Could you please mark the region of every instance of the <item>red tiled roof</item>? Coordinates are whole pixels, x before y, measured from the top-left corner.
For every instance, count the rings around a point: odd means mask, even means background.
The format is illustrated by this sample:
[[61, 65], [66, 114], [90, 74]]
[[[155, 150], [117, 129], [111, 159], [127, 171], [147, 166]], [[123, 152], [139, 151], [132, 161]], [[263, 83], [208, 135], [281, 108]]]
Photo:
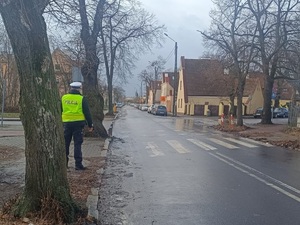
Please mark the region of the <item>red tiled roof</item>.
[[231, 88], [230, 81], [233, 79], [230, 79], [229, 75], [224, 75], [223, 65], [218, 60], [210, 59], [186, 59], [183, 57], [181, 57], [181, 63], [183, 71], [183, 77], [184, 81], [185, 89], [187, 96], [228, 96]]
[[154, 89], [157, 90], [161, 90], [161, 85], [162, 81], [151, 81], [150, 86], [151, 88], [149, 89], [154, 90]]

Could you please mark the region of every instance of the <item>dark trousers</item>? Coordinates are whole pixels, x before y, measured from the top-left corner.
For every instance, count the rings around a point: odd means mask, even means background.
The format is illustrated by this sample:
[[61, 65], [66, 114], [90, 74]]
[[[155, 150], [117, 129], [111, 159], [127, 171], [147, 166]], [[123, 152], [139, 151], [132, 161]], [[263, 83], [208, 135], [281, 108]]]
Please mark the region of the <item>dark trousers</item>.
[[83, 126], [76, 126], [68, 124], [64, 124], [64, 130], [65, 146], [66, 150], [67, 162], [68, 162], [69, 157], [69, 152], [70, 144], [73, 137], [74, 145], [74, 153], [75, 165], [77, 166], [81, 166], [82, 164], [82, 155], [81, 146], [83, 142]]

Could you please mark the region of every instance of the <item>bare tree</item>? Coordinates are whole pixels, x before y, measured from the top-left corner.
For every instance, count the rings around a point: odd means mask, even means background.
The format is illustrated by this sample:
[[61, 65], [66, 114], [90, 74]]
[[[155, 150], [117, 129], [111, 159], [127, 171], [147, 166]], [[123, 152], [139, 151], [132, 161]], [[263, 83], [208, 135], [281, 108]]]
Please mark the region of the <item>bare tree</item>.
[[1, 1], [0, 6], [0, 12], [10, 39], [15, 56], [19, 74], [21, 95], [20, 95], [21, 119], [24, 127], [25, 137], [25, 147], [26, 165], [25, 188], [23, 194], [18, 203], [15, 214], [19, 216], [23, 216], [27, 213], [36, 211], [41, 209], [43, 200], [50, 199], [47, 209], [58, 205], [62, 207], [58, 216], [56, 213], [51, 214], [54, 220], [62, 217], [67, 222], [73, 221], [76, 207], [72, 200], [69, 190], [67, 179], [66, 160], [61, 117], [59, 97], [51, 57], [47, 35], [46, 25], [43, 16], [43, 12], [49, 1], [47, 0], [20, 0], [16, 1]]
[[232, 76], [232, 80], [237, 79], [237, 89], [235, 94], [234, 88], [235, 82], [232, 82], [232, 91], [230, 95], [231, 103], [231, 113], [233, 113], [235, 95], [237, 94], [237, 126], [243, 126], [243, 117], [242, 119], [243, 106], [242, 102], [244, 89], [248, 73], [253, 56], [253, 38], [248, 34], [253, 31], [247, 15], [245, 7], [245, 2], [241, 0], [218, 0], [214, 2], [217, 8], [211, 12], [212, 21], [210, 30], [206, 32], [201, 32], [207, 44], [213, 48], [219, 48], [221, 53], [227, 62], [227, 67], [230, 71], [230, 75]]
[[[105, 137], [109, 137], [106, 130], [102, 123], [104, 116], [104, 101], [103, 97], [99, 92], [97, 72], [98, 70], [100, 61], [97, 54], [97, 40], [102, 27], [102, 22], [105, 0], [96, 1], [96, 3], [93, 17], [87, 10], [86, 0], [78, 0], [79, 4], [79, 10], [81, 21], [81, 38], [83, 42], [85, 49], [85, 59], [83, 65], [81, 69], [84, 79], [84, 83], [83, 90], [89, 101], [91, 108], [91, 112], [93, 119], [95, 130], [95, 134], [105, 138]], [[90, 24], [90, 17], [93, 21], [91, 26]]]
[[271, 107], [272, 91], [275, 77], [278, 73], [278, 69], [280, 66], [280, 57], [283, 50], [289, 42], [289, 37], [294, 34], [295, 30], [293, 25], [296, 21], [298, 12], [297, 7], [299, 7], [299, 0], [279, 0], [255, 1], [247, 0], [247, 9], [250, 11], [253, 22], [255, 25], [255, 33], [252, 34], [255, 39], [255, 49], [256, 59], [254, 63], [259, 66], [265, 77], [264, 88], [264, 101], [262, 123], [265, 124], [271, 124]]
[[[156, 60], [150, 61], [149, 60], [148, 65], [139, 75], [139, 80], [140, 78], [141, 82], [145, 82], [146, 86], [151, 87], [151, 83], [154, 81], [157, 81], [162, 78], [158, 76], [164, 71], [165, 67], [164, 68], [166, 61], [162, 56], [158, 56]], [[156, 94], [156, 85], [154, 85], [153, 95], [152, 97], [154, 101]], [[148, 93], [146, 96], [146, 102], [148, 102]]]
[[103, 114], [104, 106], [104, 99], [99, 90], [98, 77], [98, 70], [100, 62], [98, 55], [97, 41], [102, 25], [101, 26], [104, 7], [106, 0], [97, 0], [93, 1], [83, 0], [75, 0], [71, 1], [63, 0], [59, 0], [55, 1], [51, 1], [51, 3], [47, 9], [47, 13], [50, 15], [50, 19], [56, 19], [59, 23], [59, 29], [65, 29], [73, 35], [74, 34], [74, 28], [80, 30], [80, 37], [84, 47], [84, 58], [81, 63], [81, 72], [84, 79], [83, 86], [83, 93], [87, 98], [90, 106], [90, 110], [92, 115], [94, 128], [94, 136], [108, 137], [107, 131], [103, 125], [104, 113]]
[[125, 98], [125, 90], [120, 86], [114, 86], [113, 91], [114, 98], [115, 102], [124, 102]]
[[103, 56], [108, 86], [109, 103], [108, 114], [113, 114], [112, 96], [114, 72], [118, 71], [117, 75], [125, 80], [127, 74], [131, 74], [131, 68], [133, 68], [136, 57], [137, 54], [150, 48], [153, 44], [158, 43], [162, 37], [164, 26], [157, 25], [154, 15], [147, 12], [139, 6], [136, 1], [130, 0], [118, 0], [106, 4], [105, 13], [103, 17], [102, 28], [100, 34], [100, 44], [103, 51], [99, 53]]
[[[231, 9], [232, 14], [224, 14], [223, 19], [229, 19], [230, 23], [223, 25], [224, 21], [213, 20], [213, 25], [216, 21], [219, 25], [214, 28], [215, 33], [203, 35], [209, 40], [214, 40], [221, 48], [225, 50], [225, 54], [230, 54], [233, 61], [233, 71], [240, 78], [238, 88], [238, 106], [241, 105], [241, 99], [243, 87], [245, 85], [244, 78], [250, 68], [250, 63], [254, 63], [264, 75], [265, 80], [264, 85], [264, 113], [262, 119], [262, 124], [267, 124], [271, 123], [271, 101], [273, 84], [280, 66], [280, 58], [285, 47], [289, 41], [289, 37], [295, 33], [295, 24], [297, 12], [296, 7], [300, 5], [297, 0], [274, 0], [262, 1], [258, 0], [254, 1], [249, 0], [245, 1], [239, 0], [234, 1], [225, 1], [223, 7], [219, 7], [221, 12], [227, 9]], [[239, 107], [238, 113], [241, 117], [241, 107]], [[230, 35], [224, 36], [224, 30]], [[220, 1], [215, 1], [217, 4], [222, 5]], [[217, 29], [221, 30], [222, 34], [221, 36]], [[241, 124], [241, 120], [237, 122]]]

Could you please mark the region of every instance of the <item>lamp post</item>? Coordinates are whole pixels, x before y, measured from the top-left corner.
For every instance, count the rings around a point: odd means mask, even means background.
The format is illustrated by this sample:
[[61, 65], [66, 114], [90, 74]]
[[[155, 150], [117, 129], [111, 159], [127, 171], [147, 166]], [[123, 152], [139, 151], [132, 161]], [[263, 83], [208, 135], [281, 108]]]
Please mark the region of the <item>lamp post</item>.
[[177, 47], [177, 42], [173, 39], [166, 33], [163, 34], [166, 36], [175, 43], [175, 58], [174, 75], [174, 88], [173, 99], [173, 103], [172, 112], [173, 116], [177, 116], [177, 110], [175, 105], [176, 105], [178, 85], [177, 67], [177, 51], [178, 45]]

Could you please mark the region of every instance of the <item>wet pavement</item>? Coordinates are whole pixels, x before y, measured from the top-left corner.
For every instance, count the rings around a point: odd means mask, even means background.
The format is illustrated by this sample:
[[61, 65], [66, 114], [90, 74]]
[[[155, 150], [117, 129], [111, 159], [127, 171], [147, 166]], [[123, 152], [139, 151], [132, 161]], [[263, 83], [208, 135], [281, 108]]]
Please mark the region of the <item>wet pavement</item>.
[[[208, 224], [221, 225], [244, 224], [250, 225], [254, 224], [277, 225], [288, 224], [292, 225], [298, 223], [298, 215], [297, 211], [300, 207], [300, 181], [296, 178], [300, 172], [299, 164], [300, 154], [296, 152], [288, 152], [284, 149], [260, 142], [236, 137], [216, 131], [208, 127], [217, 124], [214, 118], [179, 117], [177, 118], [153, 116], [127, 107], [114, 126], [114, 140], [111, 144], [107, 157], [107, 165], [103, 175], [100, 190], [98, 209], [100, 215], [101, 225], [149, 224], [180, 225], [189, 225]], [[260, 120], [249, 119], [248, 123], [255, 122]]]

